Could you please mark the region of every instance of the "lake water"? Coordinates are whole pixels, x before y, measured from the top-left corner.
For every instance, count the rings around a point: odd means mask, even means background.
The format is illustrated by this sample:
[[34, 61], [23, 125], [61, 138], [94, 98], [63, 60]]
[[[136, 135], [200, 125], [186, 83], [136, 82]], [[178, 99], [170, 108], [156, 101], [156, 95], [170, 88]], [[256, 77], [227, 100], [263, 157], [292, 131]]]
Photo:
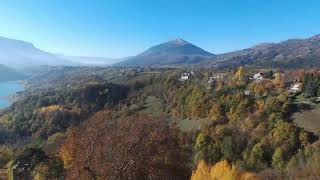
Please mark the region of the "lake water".
[[10, 106], [12, 102], [10, 100], [8, 97], [11, 95], [13, 95], [17, 92], [23, 90], [23, 85], [21, 83], [17, 82], [0, 82], [0, 109], [3, 108]]

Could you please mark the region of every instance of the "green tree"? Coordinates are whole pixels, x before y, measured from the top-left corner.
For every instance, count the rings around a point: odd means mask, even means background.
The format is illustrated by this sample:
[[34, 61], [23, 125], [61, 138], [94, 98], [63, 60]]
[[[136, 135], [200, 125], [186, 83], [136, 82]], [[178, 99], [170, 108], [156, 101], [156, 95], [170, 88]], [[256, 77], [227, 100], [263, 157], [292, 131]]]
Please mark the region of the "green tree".
[[275, 151], [272, 157], [272, 166], [277, 169], [281, 171], [283, 171], [285, 168], [286, 164], [284, 158], [283, 150], [279, 147], [275, 150]]

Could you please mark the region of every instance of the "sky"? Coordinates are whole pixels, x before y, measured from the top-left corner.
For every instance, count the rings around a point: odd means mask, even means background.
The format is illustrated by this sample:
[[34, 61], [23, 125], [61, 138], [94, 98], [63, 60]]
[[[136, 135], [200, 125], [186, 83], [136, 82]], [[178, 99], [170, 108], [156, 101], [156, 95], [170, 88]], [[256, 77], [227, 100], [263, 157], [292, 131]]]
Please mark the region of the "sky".
[[258, 43], [267, 42], [279, 42], [291, 38], [306, 38], [320, 33], [320, 0], [315, 0], [0, 0], [0, 36], [32, 42], [36, 47], [50, 52], [68, 55], [93, 56], [116, 58], [135, 55], [154, 45], [177, 38], [182, 38], [210, 52], [217, 54], [250, 47]]

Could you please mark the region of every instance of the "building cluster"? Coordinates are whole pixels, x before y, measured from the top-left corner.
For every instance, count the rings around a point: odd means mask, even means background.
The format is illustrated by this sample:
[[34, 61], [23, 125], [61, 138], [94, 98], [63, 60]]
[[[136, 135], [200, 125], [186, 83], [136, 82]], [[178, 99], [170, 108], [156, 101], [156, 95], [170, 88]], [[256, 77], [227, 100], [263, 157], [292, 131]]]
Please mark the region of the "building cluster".
[[[284, 78], [284, 73], [282, 73], [280, 72], [272, 74], [274, 73], [257, 72], [251, 76], [247, 76], [246, 79], [254, 81], [258, 83], [263, 81], [264, 80], [282, 78]], [[208, 89], [210, 89], [215, 86], [215, 84], [219, 81], [225, 80], [227, 77], [227, 73], [217, 72], [218, 73], [213, 73], [209, 75], [208, 74], [204, 74], [205, 78], [207, 79]], [[295, 93], [301, 91], [302, 85], [302, 83], [300, 83], [294, 82], [296, 83], [292, 83], [288, 89], [289, 92], [291, 93]], [[192, 71], [190, 72], [184, 72], [180, 74], [179, 79], [180, 81], [184, 81], [189, 80], [193, 77], [194, 77], [194, 72]], [[249, 90], [246, 90], [244, 91], [245, 95], [251, 95], [254, 93], [253, 92]]]

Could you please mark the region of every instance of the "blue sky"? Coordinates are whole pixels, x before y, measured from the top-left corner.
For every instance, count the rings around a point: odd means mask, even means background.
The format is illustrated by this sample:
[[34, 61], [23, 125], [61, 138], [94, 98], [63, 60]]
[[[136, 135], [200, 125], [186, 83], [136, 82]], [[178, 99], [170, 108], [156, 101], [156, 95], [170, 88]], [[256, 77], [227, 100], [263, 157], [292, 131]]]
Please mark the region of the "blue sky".
[[213, 53], [221, 53], [248, 47], [260, 42], [277, 42], [291, 38], [302, 38], [320, 34], [320, 0], [315, 0], [1, 0], [0, 5], [0, 36], [24, 40], [34, 43], [38, 47], [47, 51], [71, 55], [103, 56], [110, 57], [122, 57], [134, 55], [153, 45], [172, 39], [180, 37]]

